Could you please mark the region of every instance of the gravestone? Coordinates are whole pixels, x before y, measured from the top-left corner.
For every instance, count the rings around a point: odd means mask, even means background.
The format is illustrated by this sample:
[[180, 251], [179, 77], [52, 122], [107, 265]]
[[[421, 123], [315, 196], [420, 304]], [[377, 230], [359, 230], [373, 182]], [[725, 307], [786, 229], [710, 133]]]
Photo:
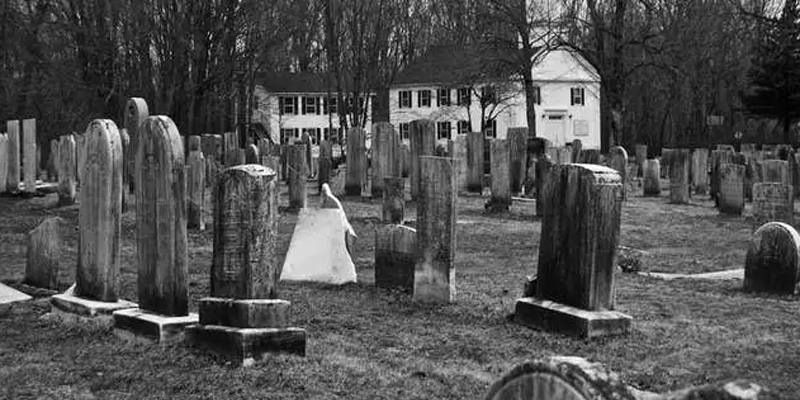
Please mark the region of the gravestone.
[[57, 154], [58, 140], [56, 139], [51, 139], [49, 142], [49, 149], [48, 156], [45, 168], [47, 181], [52, 182], [58, 182], [56, 167], [55, 168]]
[[206, 194], [206, 161], [201, 150], [201, 136], [189, 136], [188, 141], [188, 149], [189, 151], [186, 162], [187, 178], [187, 227], [193, 229], [204, 230], [205, 226]]
[[560, 163], [579, 163], [583, 162], [582, 142], [578, 139], [574, 139], [571, 143], [571, 152], [570, 161], [560, 160]]
[[81, 187], [81, 198], [78, 219], [78, 263], [75, 276], [76, 281], [74, 294], [66, 293], [53, 296], [51, 302], [53, 313], [67, 319], [73, 319], [83, 317], [99, 317], [102, 323], [111, 323], [111, 313], [117, 310], [135, 307], [135, 304], [119, 299], [120, 241], [121, 230], [123, 157], [121, 139], [114, 121], [98, 119], [90, 123], [84, 136], [84, 150], [86, 155]]
[[62, 255], [61, 227], [63, 220], [58, 217], [51, 217], [46, 219], [39, 225], [27, 234], [27, 251], [24, 283], [35, 287], [55, 290], [59, 289], [59, 274], [61, 270], [60, 262]]
[[745, 166], [729, 163], [723, 163], [717, 168], [719, 177], [718, 207], [721, 213], [730, 214], [741, 215], [744, 207], [744, 194], [743, 187], [745, 170]]
[[184, 152], [180, 134], [173, 121], [167, 116], [150, 116], [142, 124], [136, 153], [135, 180], [137, 210], [136, 217], [136, 251], [138, 267], [138, 290], [139, 308], [114, 312], [114, 332], [124, 339], [143, 339], [164, 345], [183, 341], [185, 326], [197, 322], [197, 314], [188, 314], [188, 282], [186, 200], [187, 181]]
[[468, 192], [474, 192], [481, 193], [483, 188], [484, 166], [484, 141], [482, 132], [470, 132], [466, 134], [467, 138], [466, 146], [467, 150], [466, 162], [467, 172], [466, 184]]
[[289, 208], [292, 210], [299, 210], [306, 207], [306, 181], [307, 167], [305, 163], [305, 145], [301, 144], [287, 146], [287, 167], [289, 170]]
[[493, 139], [490, 144], [491, 152], [491, 196], [487, 206], [490, 211], [495, 212], [508, 211], [511, 201], [511, 192], [509, 172], [509, 142], [505, 139]]
[[782, 222], [793, 225], [793, 207], [792, 186], [779, 183], [754, 183], [753, 188], [753, 224], [754, 230], [766, 223], [774, 221], [778, 222]]
[[38, 169], [37, 154], [36, 129], [36, 119], [26, 119], [22, 121], [23, 163], [23, 178], [24, 192], [29, 193], [36, 193], [36, 177]]
[[733, 152], [725, 150], [713, 150], [711, 153], [711, 165], [710, 188], [710, 194], [713, 199], [717, 199], [720, 188], [720, 168], [722, 164], [731, 163], [732, 161]]
[[222, 167], [223, 143], [223, 139], [221, 135], [211, 134], [205, 134], [201, 136], [201, 148], [206, 164], [206, 186], [213, 188], [215, 185], [217, 176]]
[[74, 135], [76, 143], [76, 165], [77, 175], [79, 184], [81, 186], [87, 157], [86, 146], [87, 140], [84, 134], [78, 133]]
[[542, 216], [544, 212], [543, 191], [551, 170], [554, 164], [548, 154], [540, 154], [537, 159], [535, 169], [535, 180], [537, 201], [536, 202], [536, 216]]
[[610, 150], [610, 154], [611, 158], [610, 163], [610, 167], [618, 172], [621, 178], [623, 186], [622, 197], [623, 195], [623, 200], [627, 198], [628, 182], [628, 173], [627, 169], [628, 163], [628, 156], [626, 150], [620, 146], [613, 146]]
[[226, 156], [234, 150], [238, 149], [241, 147], [238, 135], [236, 132], [226, 132], [222, 134], [223, 142], [223, 152]]
[[782, 183], [790, 186], [792, 183], [789, 172], [789, 166], [787, 161], [779, 160], [765, 160], [760, 163], [761, 169], [761, 182], [771, 182]]
[[544, 211], [540, 241], [535, 296], [521, 298], [516, 302], [515, 321], [533, 328], [563, 333], [584, 338], [628, 333], [632, 317], [615, 311], [614, 290], [614, 261], [619, 238], [622, 198], [622, 187], [620, 175], [610, 168], [589, 164], [554, 165], [544, 189]]
[[408, 178], [410, 175], [411, 156], [409, 144], [407, 143], [402, 143], [400, 147], [402, 164], [401, 168], [402, 172], [402, 177]]
[[412, 199], [417, 201], [421, 191], [420, 185], [421, 179], [420, 156], [433, 156], [435, 151], [436, 143], [435, 145], [436, 138], [433, 120], [423, 119], [421, 120], [415, 120], [410, 123], [410, 147], [411, 155], [410, 178], [410, 190]]
[[64, 206], [74, 204], [76, 199], [77, 171], [77, 152], [75, 140], [73, 135], [64, 135], [59, 138], [57, 148], [58, 155], [56, 158], [56, 167], [58, 171], [58, 178], [59, 182], [58, 187], [59, 205]]
[[259, 164], [260, 160], [260, 152], [258, 148], [255, 144], [249, 144], [245, 149], [245, 164]]
[[637, 164], [639, 173], [643, 176], [644, 166], [645, 162], [647, 158], [647, 145], [640, 144], [636, 144], [634, 147], [635, 151], [636, 163]]
[[[322, 140], [319, 146], [318, 171], [317, 183], [319, 192], [322, 193], [322, 185], [329, 183], [332, 169], [332, 152], [331, 143], [326, 140]], [[275, 165], [274, 171], [280, 171], [276, 168], [280, 165]]]
[[782, 222], [769, 222], [756, 230], [749, 244], [745, 264], [744, 290], [796, 295], [800, 293], [800, 234], [791, 226]]
[[[199, 301], [199, 323], [187, 328], [189, 339], [194, 345], [218, 352], [238, 365], [250, 366], [270, 352], [286, 352], [305, 355], [306, 330], [288, 327], [290, 301], [277, 299], [281, 265], [277, 261], [278, 219], [276, 172], [261, 165], [249, 164], [228, 168], [222, 173], [215, 194], [214, 239], [210, 291], [211, 296]], [[306, 145], [296, 146], [304, 151]]]
[[649, 159], [644, 162], [643, 185], [643, 196], [660, 196], [661, 191], [660, 178], [661, 173], [660, 170], [660, 161], [657, 159]]
[[589, 164], [601, 164], [600, 157], [600, 151], [597, 149], [585, 149], [581, 151], [581, 162]]
[[390, 224], [402, 224], [404, 217], [405, 204], [404, 189], [405, 179], [401, 177], [384, 177], [384, 188], [382, 200], [382, 222]]
[[362, 192], [362, 187], [366, 184], [365, 180], [367, 168], [365, 133], [360, 127], [352, 127], [347, 132], [346, 178], [345, 181], [345, 194], [348, 196], [360, 196]]
[[[566, 147], [554, 148], [557, 153], [558, 164], [565, 164], [572, 163], [573, 152], [571, 146], [564, 146]], [[580, 153], [583, 154], [583, 149]]]
[[704, 148], [697, 148], [692, 151], [692, 162], [691, 166], [692, 176], [692, 181], [694, 188], [695, 194], [704, 195], [708, 193], [708, 150]]
[[373, 123], [372, 156], [373, 154], [372, 167], [372, 182], [371, 190], [373, 199], [381, 198], [384, 188], [384, 177], [397, 177], [401, 176], [401, 168], [400, 139], [399, 135], [390, 123], [386, 122]]
[[457, 188], [460, 193], [467, 192], [467, 144], [467, 135], [461, 134], [456, 135], [454, 140], [449, 141], [449, 152], [456, 161]]
[[[124, 174], [128, 177], [123, 180], [128, 182], [129, 190], [134, 190], [134, 178], [136, 153], [140, 134], [140, 128], [143, 123], [149, 116], [149, 108], [144, 98], [134, 97], [127, 100], [124, 118], [124, 127], [127, 132], [129, 139], [129, 144], [125, 150], [123, 155], [124, 165]], [[80, 141], [76, 141], [79, 154], [81, 145]], [[77, 176], [80, 178], [80, 168]]]
[[382, 288], [398, 288], [408, 292], [412, 291], [414, 287], [414, 277], [417, 252], [416, 229], [409, 227], [395, 224], [376, 227], [375, 244], [375, 286]]
[[448, 158], [428, 156], [420, 156], [420, 190], [417, 207], [417, 217], [416, 221], [417, 239], [416, 261], [414, 273], [413, 301], [427, 303], [449, 303], [455, 300], [455, 256], [456, 234], [455, 230], [456, 214], [456, 189], [454, 160]]
[[509, 170], [510, 187], [511, 193], [518, 193], [521, 191], [524, 178], [526, 174], [527, 154], [527, 148], [528, 128], [524, 127], [519, 127], [515, 128], [508, 128], [507, 135], [509, 154]]
[[690, 160], [690, 153], [688, 149], [673, 149], [670, 158], [670, 202], [676, 204], [685, 204], [689, 202], [690, 192], [689, 178]]
[[234, 148], [227, 151], [225, 155], [225, 166], [228, 167], [246, 164], [246, 149]]
[[18, 193], [20, 181], [20, 125], [18, 120], [9, 120], [7, 123], [7, 156], [7, 191], [11, 193]]
[[7, 191], [8, 169], [8, 161], [9, 157], [8, 152], [8, 135], [0, 132], [0, 193], [4, 193]]
[[126, 170], [127, 161], [125, 157], [130, 153], [130, 137], [124, 127], [123, 129], [119, 129], [120, 139], [122, 146], [123, 161], [122, 186], [122, 211], [125, 212], [129, 207], [132, 201], [130, 190], [130, 180]]

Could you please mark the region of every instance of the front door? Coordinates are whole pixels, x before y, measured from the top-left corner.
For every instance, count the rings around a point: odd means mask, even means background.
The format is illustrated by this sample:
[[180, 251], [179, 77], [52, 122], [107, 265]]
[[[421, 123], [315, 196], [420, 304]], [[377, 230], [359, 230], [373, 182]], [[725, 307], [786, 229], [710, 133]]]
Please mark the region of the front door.
[[566, 145], [566, 119], [564, 114], [547, 114], [545, 120], [545, 124], [544, 128], [545, 132], [545, 137], [551, 140], [554, 147], [562, 147]]

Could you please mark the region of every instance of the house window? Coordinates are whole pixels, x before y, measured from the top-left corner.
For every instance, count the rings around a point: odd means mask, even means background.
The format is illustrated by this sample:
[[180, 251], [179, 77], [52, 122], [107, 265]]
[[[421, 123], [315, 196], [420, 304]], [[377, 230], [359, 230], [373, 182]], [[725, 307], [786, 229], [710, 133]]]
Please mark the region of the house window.
[[317, 112], [317, 97], [303, 97], [303, 114], [316, 114]]
[[492, 119], [485, 122], [484, 127], [484, 134], [486, 138], [496, 138], [497, 134], [497, 125], [496, 120]]
[[437, 92], [437, 105], [441, 107], [442, 106], [450, 106], [451, 104], [450, 93], [450, 89], [444, 88], [442, 89], [438, 89]]
[[337, 104], [338, 100], [337, 97], [329, 97], [331, 98], [327, 98], [326, 107], [326, 114], [336, 114], [338, 113]]
[[410, 127], [409, 123], [400, 123], [399, 126], [399, 130], [401, 139], [409, 139], [409, 135]]
[[571, 105], [585, 105], [584, 89], [582, 88], [571, 88]]
[[457, 105], [462, 106], [469, 106], [471, 103], [470, 89], [468, 88], [461, 88], [457, 89]]
[[534, 86], [533, 89], [534, 104], [541, 105], [541, 91], [539, 86]]
[[297, 114], [297, 97], [279, 97], [280, 108], [281, 114]]
[[469, 133], [471, 129], [469, 121], [462, 120], [457, 122], [457, 128], [458, 134], [464, 134]]
[[281, 143], [285, 144], [289, 144], [293, 142], [293, 140], [298, 134], [298, 130], [295, 128], [282, 128], [280, 131], [280, 139]]
[[417, 92], [418, 96], [418, 107], [430, 107], [431, 105], [431, 94], [430, 90], [420, 90]]
[[451, 123], [448, 121], [439, 121], [441, 122], [437, 122], [437, 139], [448, 139], [448, 141], [451, 137]]
[[399, 94], [399, 108], [411, 108], [412, 102], [411, 97], [412, 99], [412, 92], [410, 91], [400, 91]]

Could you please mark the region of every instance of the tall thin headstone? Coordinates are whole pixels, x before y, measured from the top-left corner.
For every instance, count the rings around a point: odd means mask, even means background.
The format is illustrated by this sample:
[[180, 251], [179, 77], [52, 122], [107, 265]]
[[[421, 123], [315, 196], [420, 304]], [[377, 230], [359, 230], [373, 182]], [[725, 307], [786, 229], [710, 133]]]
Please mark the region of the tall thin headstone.
[[[332, 149], [330, 141], [324, 140], [320, 142], [319, 148], [318, 169], [317, 181], [319, 194], [322, 194], [322, 184], [330, 183], [330, 179], [332, 167]], [[277, 168], [272, 170], [279, 171]]]
[[[124, 173], [127, 177], [128, 186], [131, 191], [135, 190], [134, 185], [135, 162], [138, 143], [138, 139], [140, 135], [140, 128], [143, 123], [149, 116], [149, 109], [145, 99], [138, 97], [133, 97], [128, 99], [126, 106], [124, 117], [124, 126], [129, 138], [129, 144], [124, 155]], [[79, 149], [81, 143], [77, 143]]]
[[692, 162], [691, 166], [692, 176], [692, 181], [694, 188], [695, 194], [704, 195], [708, 193], [708, 150], [705, 148], [697, 148], [692, 151]]
[[800, 235], [791, 225], [781, 222], [769, 222], [756, 230], [749, 244], [745, 262], [744, 289], [750, 291], [759, 291], [793, 295], [800, 294]]
[[372, 174], [371, 189], [373, 198], [381, 198], [384, 188], [384, 177], [390, 177], [401, 176], [401, 169], [400, 138], [398, 133], [390, 123], [386, 122], [373, 123], [373, 129], [372, 152], [373, 156], [372, 165]]
[[467, 163], [468, 162], [467, 155], [467, 135], [463, 134], [457, 134], [454, 139], [449, 142], [449, 153], [454, 160], [456, 160], [457, 188], [460, 193], [467, 192], [467, 176], [468, 172]]
[[404, 186], [405, 180], [401, 177], [384, 177], [384, 186], [382, 202], [382, 222], [393, 224], [402, 224], [404, 217], [405, 204], [404, 193]]
[[[290, 302], [278, 299], [278, 286], [281, 270], [277, 257], [278, 228], [277, 224], [278, 210], [277, 203], [276, 172], [261, 165], [248, 164], [229, 168], [222, 173], [215, 194], [214, 240], [210, 286], [210, 296], [199, 300], [199, 324], [188, 327], [190, 340], [195, 344], [221, 353], [238, 365], [249, 366], [269, 352], [280, 351], [305, 355], [306, 334], [304, 330], [288, 327]], [[304, 150], [306, 146], [300, 145], [298, 149]]]
[[188, 141], [188, 154], [186, 162], [187, 174], [187, 192], [188, 196], [187, 209], [187, 227], [192, 229], [205, 230], [205, 225], [206, 199], [206, 185], [205, 181], [206, 163], [205, 158], [201, 150], [201, 136], [189, 136]]
[[495, 139], [490, 142], [491, 154], [491, 197], [488, 204], [489, 209], [494, 212], [507, 211], [511, 203], [511, 192], [509, 172], [509, 142], [505, 139]]
[[73, 135], [64, 135], [59, 138], [57, 148], [58, 156], [56, 157], [58, 174], [58, 187], [59, 205], [64, 206], [74, 204], [76, 198], [77, 172], [77, 150], [75, 140]]
[[435, 152], [435, 143], [436, 139], [435, 135], [434, 124], [433, 120], [423, 119], [411, 121], [409, 129], [410, 133], [410, 147], [411, 155], [410, 178], [410, 190], [412, 199], [417, 200], [420, 192], [420, 179], [421, 175], [419, 158], [422, 156], [433, 156]]
[[167, 116], [150, 116], [142, 123], [136, 155], [135, 179], [137, 211], [136, 215], [138, 280], [139, 309], [116, 311], [114, 315], [115, 332], [122, 336], [136, 335], [164, 344], [183, 340], [183, 327], [197, 321], [197, 316], [188, 314], [188, 284], [186, 198], [187, 182], [184, 151], [180, 134], [173, 121]]
[[622, 187], [620, 175], [610, 168], [587, 164], [554, 165], [544, 191], [544, 213], [540, 241], [535, 296], [520, 298], [516, 303], [515, 321], [539, 329], [555, 331], [586, 338], [627, 333], [630, 327], [631, 317], [615, 311], [614, 286], [614, 263], [620, 229], [622, 197]]
[[130, 189], [130, 182], [131, 180], [126, 170], [127, 162], [126, 156], [130, 155], [130, 136], [125, 128], [119, 129], [121, 143], [122, 143], [123, 162], [122, 185], [122, 209], [124, 213], [130, 206], [132, 202], [132, 195]]
[[690, 164], [690, 151], [687, 149], [673, 149], [670, 159], [670, 202], [677, 204], [685, 204], [689, 202], [690, 192], [689, 176]]
[[710, 188], [710, 193], [711, 197], [716, 199], [720, 190], [720, 168], [722, 164], [731, 163], [731, 160], [733, 153], [727, 150], [713, 150], [711, 153], [711, 165]]
[[306, 207], [306, 181], [307, 167], [305, 161], [305, 145], [301, 144], [287, 146], [287, 167], [289, 170], [289, 208], [293, 210], [299, 210]]
[[8, 150], [8, 135], [0, 132], [0, 193], [4, 193], [7, 191], [8, 171], [8, 157], [9, 159]]
[[647, 145], [641, 144], [636, 144], [634, 147], [635, 152], [636, 162], [640, 176], [643, 176], [644, 166], [645, 162], [647, 159]]
[[622, 146], [613, 146], [610, 150], [610, 167], [618, 172], [621, 178], [623, 187], [622, 193], [623, 199], [627, 199], [628, 179], [628, 157], [627, 152]]
[[719, 177], [718, 206], [721, 213], [730, 214], [741, 215], [744, 208], [744, 194], [743, 185], [745, 170], [745, 166], [729, 163], [724, 163], [717, 166]]
[[398, 288], [411, 293], [414, 288], [414, 281], [417, 246], [417, 234], [415, 229], [404, 225], [391, 224], [376, 228], [375, 243], [375, 286], [381, 288]]
[[525, 176], [527, 160], [527, 150], [528, 128], [524, 127], [517, 127], [513, 128], [508, 128], [507, 135], [509, 154], [509, 176], [511, 193], [520, 193]]
[[366, 183], [364, 179], [366, 175], [367, 167], [365, 136], [363, 129], [359, 127], [352, 127], [347, 132], [346, 178], [345, 185], [345, 194], [348, 196], [360, 196], [362, 192], [362, 186]]
[[456, 292], [455, 281], [455, 258], [456, 236], [455, 226], [456, 218], [456, 186], [454, 161], [449, 158], [420, 156], [420, 190], [417, 208], [417, 243], [416, 262], [414, 274], [413, 301], [427, 303], [448, 303], [454, 301]]
[[644, 196], [660, 196], [661, 191], [660, 178], [660, 161], [657, 159], [649, 159], [644, 161], [643, 184], [643, 192]]
[[23, 177], [24, 191], [27, 193], [36, 193], [36, 177], [38, 169], [37, 156], [36, 127], [36, 119], [26, 119], [22, 121], [23, 161]]
[[9, 120], [7, 123], [7, 135], [8, 139], [7, 150], [8, 157], [7, 160], [7, 190], [12, 193], [16, 193], [19, 191], [20, 177], [20, 125], [18, 120]]
[[467, 191], [482, 193], [484, 171], [484, 143], [483, 134], [480, 132], [469, 132], [467, 135]]
[[245, 164], [260, 164], [260, 152], [258, 148], [255, 144], [249, 144], [245, 149]]
[[793, 199], [792, 186], [781, 183], [769, 182], [767, 183], [757, 183], [753, 184], [753, 225], [755, 229], [768, 222], [782, 222], [793, 225]]

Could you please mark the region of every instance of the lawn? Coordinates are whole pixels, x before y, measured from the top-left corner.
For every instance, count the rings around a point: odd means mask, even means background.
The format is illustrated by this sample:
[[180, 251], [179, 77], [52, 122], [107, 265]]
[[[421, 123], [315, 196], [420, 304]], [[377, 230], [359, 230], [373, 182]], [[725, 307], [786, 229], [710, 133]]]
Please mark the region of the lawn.
[[[167, 349], [123, 342], [109, 330], [87, 325], [67, 327], [40, 317], [50, 310], [46, 298], [18, 305], [0, 320], [0, 398], [85, 399], [165, 398], [364, 399], [479, 399], [496, 379], [524, 360], [553, 355], [574, 355], [607, 364], [628, 383], [642, 390], [665, 391], [704, 383], [746, 378], [768, 387], [775, 399], [793, 399], [800, 390], [800, 302], [793, 298], [751, 294], [740, 291], [741, 281], [668, 281], [617, 272], [617, 309], [634, 317], [630, 336], [586, 341], [530, 330], [507, 319], [522, 291], [525, 275], [535, 274], [540, 222], [528, 214], [484, 215], [482, 198], [471, 196], [458, 199], [456, 277], [456, 303], [436, 308], [411, 304], [408, 294], [375, 289], [373, 261], [374, 227], [379, 222], [380, 202], [344, 199], [343, 204], [359, 237], [354, 254], [359, 282], [342, 286], [296, 283], [283, 285], [281, 297], [291, 301], [293, 324], [308, 331], [307, 357], [275, 355], [245, 370], [227, 365], [210, 355], [183, 346]], [[638, 191], [624, 203], [620, 244], [641, 251], [643, 271], [694, 273], [742, 267], [751, 228], [749, 218], [720, 216], [710, 201], [694, 199], [691, 205], [669, 205], [666, 196], [643, 199]], [[77, 206], [56, 208], [56, 195], [32, 199], [0, 198], [0, 280], [21, 279], [25, 262], [25, 233], [47, 216], [58, 215], [77, 227]], [[189, 232], [190, 297], [194, 300], [208, 294], [212, 233]], [[136, 300], [134, 215], [128, 211], [123, 218], [121, 293], [125, 299]], [[280, 214], [280, 249], [287, 250], [296, 216]], [[69, 233], [64, 265], [74, 266], [77, 228]], [[65, 285], [72, 281], [72, 267], [64, 274]], [[413, 204], [407, 208], [407, 218], [415, 218]]]

